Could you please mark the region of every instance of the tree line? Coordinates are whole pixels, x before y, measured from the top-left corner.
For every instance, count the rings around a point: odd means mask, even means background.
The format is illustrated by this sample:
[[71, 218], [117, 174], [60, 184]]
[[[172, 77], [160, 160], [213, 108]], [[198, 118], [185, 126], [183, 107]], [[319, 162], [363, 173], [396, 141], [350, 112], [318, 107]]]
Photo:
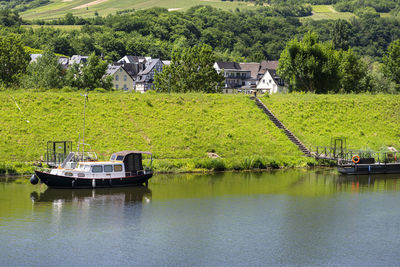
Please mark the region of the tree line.
[[[300, 41], [296, 38], [288, 42], [279, 59], [278, 73], [289, 85], [290, 91], [299, 91], [317, 93], [349, 93], [372, 92], [399, 93], [400, 89], [400, 39], [391, 43], [383, 58], [383, 64], [371, 68], [366, 61], [361, 58], [350, 48], [346, 50], [336, 49], [333, 42], [320, 42], [318, 34], [309, 31]], [[13, 33], [0, 38], [0, 88], [16, 87], [46, 89], [66, 87], [73, 89], [79, 89], [94, 90], [98, 88], [109, 91], [112, 87], [112, 77], [105, 75], [108, 63], [93, 53], [89, 56], [87, 63], [79, 65], [75, 63], [66, 70], [62, 68], [55, 54], [48, 49], [34, 61], [30, 63], [31, 59], [19, 36]], [[220, 92], [223, 85], [224, 78], [222, 74], [218, 74], [213, 67], [216, 58], [211, 46], [204, 44], [186, 48], [179, 48], [172, 53], [171, 64], [165, 67], [162, 72], [156, 73], [154, 82], [156, 90], [163, 92], [200, 92], [215, 93]]]
[[69, 88], [69, 90], [78, 89], [94, 90], [98, 88], [102, 90], [110, 90], [112, 87], [112, 78], [109, 76], [105, 76], [108, 63], [93, 53], [89, 56], [86, 64], [73, 63], [68, 69], [63, 69], [59, 62], [58, 57], [48, 48], [37, 58], [31, 63], [31, 57], [23, 43], [19, 35], [11, 33], [0, 38], [0, 89], [18, 88], [39, 89], [46, 89]]
[[[105, 61], [112, 62], [126, 55], [143, 55], [166, 59], [172, 58], [179, 65], [179, 54], [195, 55], [201, 52], [188, 49], [193, 47], [210, 46], [206, 50], [211, 50], [214, 61], [258, 62], [264, 59], [281, 61], [280, 73], [290, 84], [292, 90], [319, 92], [359, 92], [363, 91], [386, 92], [393, 92], [398, 90], [396, 77], [387, 70], [394, 69], [395, 63], [389, 67], [388, 55], [394, 55], [396, 40], [400, 39], [399, 19], [368, 17], [354, 18], [349, 21], [341, 20], [306, 21], [302, 23], [295, 17], [272, 16], [267, 9], [262, 8], [248, 11], [225, 11], [207, 6], [196, 6], [185, 12], [170, 12], [162, 8], [154, 8], [121, 15], [110, 15], [104, 18], [98, 17], [83, 20], [99, 21], [101, 25], [83, 25], [80, 29], [69, 31], [46, 27], [35, 29], [22, 27], [18, 13], [9, 11], [0, 12], [0, 33], [4, 44], [10, 41], [4, 36], [18, 36], [18, 43], [34, 48], [45, 50], [54, 57], [54, 53], [70, 56], [75, 54], [99, 56], [104, 55]], [[41, 68], [36, 63], [29, 65], [23, 63], [20, 72], [12, 71], [12, 83], [5, 78], [1, 82], [7, 85], [12, 84], [27, 87], [40, 83], [27, 77], [28, 73], [36, 73], [30, 68]], [[86, 87], [88, 79], [77, 70], [72, 75], [73, 67], [68, 74], [64, 69], [58, 86]], [[165, 76], [158, 76], [165, 85], [158, 87], [171, 89], [174, 85], [171, 81], [171, 77], [178, 77], [181, 70], [167, 69]], [[323, 67], [322, 71], [314, 66], [301, 64], [297, 57], [307, 55], [315, 56], [308, 62], [316, 62]], [[302, 77], [294, 75], [302, 68], [316, 77], [322, 77], [322, 81]], [[77, 18], [68, 13], [64, 19], [70, 23], [75, 23]], [[97, 87], [110, 87], [106, 82], [92, 83]], [[78, 81], [73, 81], [72, 77], [79, 77]], [[45, 60], [48, 56], [44, 56], [38, 62]], [[51, 65], [50, 60], [42, 65]], [[183, 91], [194, 90], [181, 88]], [[323, 80], [332, 81], [327, 84]], [[14, 52], [8, 52], [12, 56]], [[188, 69], [196, 69], [192, 66]]]
[[391, 43], [387, 52], [383, 58], [383, 64], [372, 64], [366, 59], [361, 57], [350, 48], [344, 50], [341, 48], [335, 49], [334, 42], [321, 42], [318, 35], [314, 32], [308, 32], [302, 40], [294, 39], [288, 42], [280, 57], [278, 71], [282, 78], [288, 82], [290, 91], [299, 91], [317, 93], [350, 93], [371, 92], [396, 93], [400, 92], [400, 39]]
[[375, 61], [381, 61], [383, 55], [392, 41], [400, 38], [400, 30], [399, 19], [395, 17], [384, 18], [376, 17], [367, 17], [355, 18], [348, 21], [341, 21], [341, 25], [336, 25], [337, 21], [331, 20], [324, 20], [320, 21], [308, 20], [301, 23], [297, 17], [276, 15], [270, 14], [268, 8], [261, 7], [255, 10], [241, 11], [225, 11], [207, 6], [196, 6], [184, 12], [170, 12], [162, 8], [156, 8], [117, 15], [110, 15], [104, 18], [99, 16], [87, 19], [76, 17], [68, 13], [64, 18], [50, 23], [71, 24], [78, 24], [85, 22], [80, 29], [69, 31], [46, 27], [35, 29], [17, 26], [22, 23], [16, 18], [11, 20], [11, 16], [0, 16], [0, 24], [9, 26], [11, 22], [15, 21], [15, 27], [1, 27], [0, 33], [4, 34], [11, 31], [22, 35], [23, 42], [29, 47], [43, 49], [48, 45], [53, 48], [53, 52], [70, 56], [74, 54], [89, 55], [93, 50], [98, 55], [104, 54], [111, 60], [115, 60], [127, 54], [138, 55], [146, 55], [158, 58], [169, 58], [173, 50], [179, 47], [189, 47], [202, 43], [210, 45], [215, 52], [218, 60], [231, 61], [259, 61], [264, 59], [277, 60], [288, 41], [294, 37], [301, 38], [307, 31], [314, 31], [318, 33], [321, 40], [326, 41], [335, 39], [340, 42], [344, 42], [361, 56], [369, 56]]

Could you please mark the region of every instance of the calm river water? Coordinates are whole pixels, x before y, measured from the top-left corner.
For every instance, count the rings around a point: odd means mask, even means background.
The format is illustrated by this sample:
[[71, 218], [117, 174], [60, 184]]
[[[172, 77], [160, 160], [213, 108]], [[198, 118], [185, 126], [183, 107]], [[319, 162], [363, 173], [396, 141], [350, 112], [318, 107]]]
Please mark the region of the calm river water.
[[159, 175], [152, 178], [148, 188], [142, 187], [120, 189], [72, 190], [62, 190], [48, 189], [43, 185], [32, 186], [21, 179], [0, 179], [0, 266], [223, 266], [312, 265], [357, 266], [400, 266], [400, 176], [372, 176], [346, 177], [337, 175], [334, 170], [312, 171], [290, 170], [267, 173], [228, 173], [209, 175]]

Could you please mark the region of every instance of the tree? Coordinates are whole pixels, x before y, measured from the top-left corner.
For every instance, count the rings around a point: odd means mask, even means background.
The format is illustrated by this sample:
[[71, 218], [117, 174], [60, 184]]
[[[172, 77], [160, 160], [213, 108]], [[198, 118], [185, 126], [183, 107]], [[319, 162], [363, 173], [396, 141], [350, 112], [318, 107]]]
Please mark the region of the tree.
[[397, 84], [400, 85], [400, 39], [391, 43], [389, 46], [387, 53], [384, 55], [383, 60], [384, 65], [383, 66], [383, 72], [385, 76], [386, 77], [393, 81]]
[[64, 18], [64, 24], [67, 25], [74, 25], [75, 23], [75, 18], [72, 13], [67, 13]]
[[41, 57], [38, 57], [36, 61], [31, 63], [27, 68], [27, 72], [24, 76], [22, 80], [22, 86], [26, 88], [41, 88], [46, 89], [57, 88], [61, 88], [63, 85], [64, 73], [56, 55], [49, 50], [45, 50]]
[[82, 65], [74, 64], [68, 69], [66, 79], [68, 85], [75, 88], [80, 88], [85, 89], [92, 90], [96, 88], [103, 88], [109, 91], [112, 87], [112, 76], [106, 76], [106, 72], [108, 64], [93, 53], [89, 57], [86, 65]]
[[0, 37], [0, 83], [3, 83], [7, 86], [14, 84], [18, 82], [21, 75], [25, 72], [26, 68], [29, 64], [30, 58], [29, 53], [25, 52], [24, 47], [21, 40], [19, 36], [14, 34], [8, 34]]
[[339, 54], [340, 66], [339, 64], [340, 76], [340, 83], [341, 89], [345, 92], [353, 92], [358, 93], [363, 91], [367, 91], [370, 87], [367, 74], [368, 72], [366, 63], [360, 59], [360, 57], [356, 54], [351, 49], [347, 51], [340, 51]]
[[22, 20], [17, 11], [12, 11], [9, 9], [2, 9], [4, 10], [0, 10], [0, 25], [7, 26], [7, 27], [16, 25], [18, 26], [22, 24]]
[[334, 48], [337, 49], [348, 50], [349, 46], [349, 40], [348, 42], [349, 37], [350, 25], [347, 21], [340, 19], [335, 22], [333, 26], [333, 30], [331, 33], [331, 37], [333, 44]]
[[195, 45], [194, 47], [176, 50], [172, 53], [171, 65], [165, 66], [163, 71], [159, 73], [156, 73], [154, 83], [157, 90], [161, 92], [180, 92], [184, 93], [189, 92], [200, 92], [213, 93], [220, 92], [223, 85], [224, 78], [222, 74], [217, 73], [213, 66], [215, 59], [212, 49], [209, 45]]
[[337, 53], [333, 48], [332, 43], [323, 43], [319, 42], [318, 34], [309, 32], [304, 37], [301, 42], [296, 39], [289, 41], [279, 60], [278, 74], [285, 80], [289, 81], [292, 90], [299, 91], [305, 91], [317, 93], [325, 93], [332, 90], [337, 90], [339, 83], [339, 76], [338, 69], [339, 63]]

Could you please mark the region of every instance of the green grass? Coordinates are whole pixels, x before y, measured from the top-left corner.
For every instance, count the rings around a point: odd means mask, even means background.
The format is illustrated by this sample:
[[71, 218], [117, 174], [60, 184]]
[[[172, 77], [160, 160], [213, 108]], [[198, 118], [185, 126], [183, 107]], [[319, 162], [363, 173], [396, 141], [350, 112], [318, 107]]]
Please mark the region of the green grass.
[[288, 94], [286, 95], [274, 95], [269, 98], [263, 98], [263, 101], [280, 120], [296, 135], [307, 145], [322, 146], [329, 146], [331, 137], [347, 136], [348, 148], [355, 149], [371, 149], [377, 151], [384, 150], [390, 145], [400, 150], [400, 95], [324, 95], [302, 94]]
[[348, 12], [338, 12], [334, 9], [332, 5], [313, 5], [312, 7], [313, 15], [309, 17], [307, 17], [301, 18], [301, 22], [307, 19], [318, 20], [325, 20], [323, 19], [330, 20], [334, 20], [341, 19], [348, 20], [353, 17], [355, 17], [354, 13]]
[[20, 14], [25, 19], [43, 19], [47, 20], [62, 17], [67, 13], [71, 13], [77, 16], [86, 17], [93, 17], [96, 10], [102, 17], [120, 10], [131, 9], [145, 9], [153, 7], [161, 7], [173, 10], [186, 10], [192, 6], [201, 5], [208, 5], [226, 10], [245, 9], [257, 8], [251, 3], [234, 1], [208, 0], [154, 0], [150, 1], [142, 0], [108, 0], [91, 6], [75, 9], [79, 6], [93, 2], [92, 0], [73, 0], [71, 1], [55, 0], [50, 4], [26, 11]]
[[[190, 171], [206, 169], [222, 170], [229, 169], [239, 170], [257, 168], [291, 166], [304, 166], [315, 163], [310, 159], [304, 158], [296, 146], [292, 144], [282, 132], [276, 128], [247, 95], [170, 94], [140, 94], [116, 92], [112, 93], [90, 93], [87, 114], [85, 140], [101, 159], [108, 159], [111, 153], [123, 150], [151, 150], [155, 158], [155, 166], [158, 171]], [[75, 144], [82, 129], [83, 98], [79, 93], [23, 92], [0, 92], [0, 101], [2, 105], [0, 116], [0, 162], [32, 162], [39, 159], [44, 154], [47, 140], [72, 140]], [[219, 155], [222, 159], [211, 159], [207, 156], [210, 151]], [[21, 108], [22, 112], [17, 109], [14, 99]]]
[[316, 13], [330, 13], [335, 12], [332, 6], [333, 5], [313, 5], [312, 7], [312, 11]]
[[52, 28], [67, 31], [80, 30], [82, 27], [82, 25], [24, 25], [21, 27], [27, 28], [31, 28], [34, 30], [38, 29], [42, 27], [47, 28]]

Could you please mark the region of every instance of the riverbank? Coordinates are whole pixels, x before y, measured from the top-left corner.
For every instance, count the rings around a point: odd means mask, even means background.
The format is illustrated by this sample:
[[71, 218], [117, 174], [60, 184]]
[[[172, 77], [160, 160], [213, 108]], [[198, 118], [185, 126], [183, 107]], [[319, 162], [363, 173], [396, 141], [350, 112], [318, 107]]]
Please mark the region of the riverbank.
[[[153, 151], [154, 167], [156, 172], [185, 172], [215, 170], [215, 171], [297, 167], [304, 167], [318, 164], [314, 159], [305, 157], [269, 119], [268, 119], [247, 95], [191, 94], [142, 94], [115, 92], [108, 93], [90, 93], [86, 119], [85, 143], [90, 144], [90, 150], [94, 150], [101, 160], [107, 159], [114, 151], [129, 150]], [[75, 145], [82, 130], [83, 98], [79, 93], [10, 91], [12, 92], [0, 92], [0, 100], [3, 104], [1, 112], [0, 137], [0, 162], [11, 172], [26, 171], [28, 166], [20, 162], [36, 162], [44, 155], [47, 141], [64, 140], [72, 140]]]
[[[183, 173], [233, 170], [270, 169], [314, 166], [324, 164], [311, 158], [306, 158], [246, 95], [168, 94], [142, 94], [115, 92], [108, 93], [90, 93], [87, 111], [85, 142], [91, 145], [90, 149], [95, 151], [101, 160], [106, 160], [114, 151], [129, 150], [153, 151], [154, 168], [157, 173]], [[390, 146], [400, 148], [400, 139], [398, 121], [400, 121], [400, 95], [344, 95], [278, 94], [261, 98], [285, 125], [308, 146], [312, 145], [329, 146], [331, 137], [343, 136], [347, 138], [348, 148], [378, 150], [384, 150]], [[31, 173], [33, 169], [31, 162], [37, 162], [44, 154], [47, 140], [71, 140], [76, 144], [82, 129], [83, 97], [78, 93], [10, 91], [12, 92], [0, 92], [0, 100], [3, 104], [0, 116], [0, 175]]]

